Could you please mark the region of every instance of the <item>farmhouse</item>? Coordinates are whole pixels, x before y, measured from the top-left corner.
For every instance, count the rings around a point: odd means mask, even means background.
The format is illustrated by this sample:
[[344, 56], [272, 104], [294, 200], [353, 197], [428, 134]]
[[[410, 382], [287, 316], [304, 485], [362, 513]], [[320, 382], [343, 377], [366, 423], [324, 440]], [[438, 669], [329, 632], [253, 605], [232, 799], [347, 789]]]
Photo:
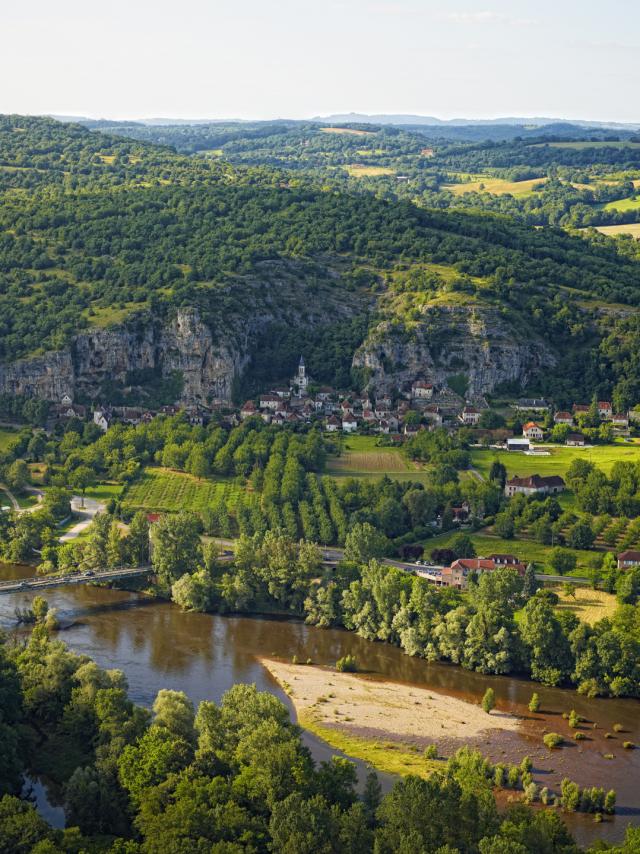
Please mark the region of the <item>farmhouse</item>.
[[613, 414], [612, 404], [607, 401], [598, 401], [598, 413], [600, 418], [604, 420], [610, 420]]
[[353, 415], [343, 416], [342, 423], [342, 431], [346, 433], [351, 433], [356, 431], [358, 426], [358, 422]]
[[425, 399], [431, 399], [433, 395], [433, 385], [422, 381], [418, 381], [413, 383], [411, 390], [411, 398], [420, 400]]
[[261, 409], [268, 409], [272, 411], [277, 411], [282, 408], [282, 399], [276, 394], [271, 393], [261, 394], [259, 401], [259, 405]]
[[561, 411], [556, 413], [554, 417], [554, 423], [559, 424], [573, 425], [573, 418], [570, 412], [565, 411]]
[[565, 481], [559, 476], [540, 477], [537, 473], [528, 477], [521, 478], [516, 476], [506, 481], [504, 492], [507, 497], [511, 497], [517, 494], [531, 495], [548, 494], [555, 494], [561, 492], [565, 489]]
[[629, 427], [629, 419], [628, 415], [624, 414], [613, 414], [611, 419], [613, 427], [621, 429], [625, 429]]
[[640, 551], [634, 550], [627, 550], [617, 554], [617, 563], [618, 569], [623, 570], [633, 568], [640, 566]]
[[585, 438], [582, 434], [578, 433], [569, 433], [566, 439], [566, 445], [574, 447], [583, 447], [585, 444]]
[[337, 432], [341, 427], [341, 423], [338, 418], [334, 414], [327, 419], [326, 424], [326, 428], [327, 432]]
[[544, 434], [543, 430], [539, 425], [534, 422], [529, 422], [524, 425], [523, 430], [523, 434], [527, 439], [532, 440], [536, 440], [540, 441], [544, 438]]
[[466, 588], [468, 584], [468, 578], [471, 573], [478, 573], [491, 572], [505, 566], [516, 571], [523, 577], [526, 567], [516, 559], [515, 562], [505, 561], [504, 558], [513, 558], [509, 555], [498, 555], [499, 560], [488, 558], [458, 559], [448, 567], [442, 568], [441, 579], [441, 585], [462, 589]]
[[460, 418], [465, 425], [474, 426], [478, 424], [481, 414], [479, 410], [474, 407], [469, 406], [465, 406], [462, 411]]
[[240, 416], [242, 420], [243, 420], [256, 414], [257, 410], [255, 403], [249, 399], [242, 407], [240, 411]]

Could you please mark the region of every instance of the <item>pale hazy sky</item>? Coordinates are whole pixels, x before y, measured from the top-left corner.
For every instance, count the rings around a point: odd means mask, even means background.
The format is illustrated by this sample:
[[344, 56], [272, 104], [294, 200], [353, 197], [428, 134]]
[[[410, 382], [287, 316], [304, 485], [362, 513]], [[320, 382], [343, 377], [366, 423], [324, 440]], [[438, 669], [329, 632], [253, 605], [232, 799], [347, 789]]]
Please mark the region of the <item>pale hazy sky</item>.
[[297, 0], [23, 0], [0, 0], [0, 112], [69, 114], [113, 118], [167, 117], [196, 118], [302, 118], [334, 112], [413, 113], [443, 117], [547, 116], [640, 122], [640, 0]]

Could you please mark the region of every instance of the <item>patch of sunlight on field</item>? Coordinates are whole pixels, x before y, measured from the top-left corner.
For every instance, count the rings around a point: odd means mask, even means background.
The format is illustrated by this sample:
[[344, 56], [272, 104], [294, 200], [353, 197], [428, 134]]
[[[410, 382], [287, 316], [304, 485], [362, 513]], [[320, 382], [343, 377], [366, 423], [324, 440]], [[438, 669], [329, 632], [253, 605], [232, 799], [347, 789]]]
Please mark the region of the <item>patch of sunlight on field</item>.
[[553, 589], [558, 595], [560, 599], [557, 610], [571, 611], [582, 621], [592, 626], [604, 617], [612, 616], [618, 605], [615, 595], [606, 592], [585, 587], [578, 587], [574, 588], [575, 597], [564, 593], [560, 586]]
[[395, 171], [391, 168], [376, 166], [369, 166], [357, 164], [346, 166], [344, 168], [350, 176], [355, 178], [368, 177], [376, 177], [394, 175]]
[[515, 196], [524, 196], [529, 195], [534, 191], [534, 187], [545, 183], [548, 179], [544, 177], [522, 181], [513, 182], [498, 178], [484, 177], [477, 180], [466, 183], [446, 184], [442, 185], [442, 189], [448, 190], [455, 195], [458, 196], [473, 192], [484, 192], [496, 195], [507, 194]]

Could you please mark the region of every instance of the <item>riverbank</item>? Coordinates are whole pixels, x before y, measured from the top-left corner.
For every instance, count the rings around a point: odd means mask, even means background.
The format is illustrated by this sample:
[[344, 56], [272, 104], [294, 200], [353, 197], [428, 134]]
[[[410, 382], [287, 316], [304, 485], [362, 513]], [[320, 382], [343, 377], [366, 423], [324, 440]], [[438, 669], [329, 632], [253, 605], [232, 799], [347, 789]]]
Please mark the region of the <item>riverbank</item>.
[[332, 746], [369, 763], [378, 769], [389, 773], [427, 776], [438, 767], [438, 762], [424, 757], [425, 747], [435, 744], [440, 755], [450, 755], [460, 744], [483, 741], [519, 731], [521, 721], [515, 716], [499, 711], [486, 714], [479, 706], [461, 699], [411, 685], [374, 680], [365, 676], [337, 672], [331, 668], [308, 665], [296, 665], [260, 656], [260, 661], [291, 699], [300, 725], [326, 741]]

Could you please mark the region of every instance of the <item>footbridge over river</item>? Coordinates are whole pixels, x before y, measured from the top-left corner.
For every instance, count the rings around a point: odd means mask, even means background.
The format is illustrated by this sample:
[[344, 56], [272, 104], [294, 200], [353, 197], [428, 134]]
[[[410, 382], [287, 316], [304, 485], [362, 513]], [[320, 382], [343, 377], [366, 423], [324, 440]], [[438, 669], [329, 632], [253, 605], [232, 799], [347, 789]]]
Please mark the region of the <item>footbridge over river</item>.
[[151, 565], [137, 567], [129, 568], [125, 567], [121, 568], [100, 569], [83, 571], [61, 575], [49, 575], [37, 576], [0, 582], [0, 595], [30, 590], [36, 590], [94, 582], [113, 581], [150, 575], [155, 571]]

